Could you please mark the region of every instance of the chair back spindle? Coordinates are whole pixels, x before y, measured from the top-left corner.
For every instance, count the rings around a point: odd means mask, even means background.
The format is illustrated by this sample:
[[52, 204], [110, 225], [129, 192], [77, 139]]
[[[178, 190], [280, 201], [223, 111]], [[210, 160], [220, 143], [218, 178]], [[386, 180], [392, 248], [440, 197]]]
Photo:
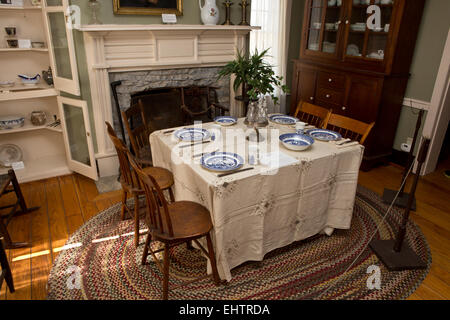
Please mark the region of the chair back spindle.
[[161, 189], [155, 179], [151, 176], [146, 174], [136, 160], [135, 157], [128, 152], [127, 154], [130, 164], [138, 176], [141, 184], [145, 192], [148, 210], [148, 216], [147, 220], [151, 229], [155, 232], [159, 233], [159, 235], [167, 235], [170, 237], [174, 237], [173, 226], [169, 213], [167, 201]]

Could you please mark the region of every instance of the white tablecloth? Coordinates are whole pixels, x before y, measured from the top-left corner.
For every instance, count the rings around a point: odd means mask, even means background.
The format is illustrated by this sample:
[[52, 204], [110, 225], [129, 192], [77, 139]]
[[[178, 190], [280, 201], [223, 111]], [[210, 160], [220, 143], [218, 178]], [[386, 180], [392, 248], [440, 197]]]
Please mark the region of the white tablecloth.
[[[318, 141], [307, 151], [297, 152], [291, 151], [281, 146], [278, 140], [279, 134], [296, 131], [293, 127], [275, 125], [271, 123], [267, 130], [260, 131], [267, 137], [260, 145], [262, 162], [255, 169], [221, 178], [215, 173], [203, 169], [200, 165], [200, 157], [192, 157], [205, 152], [223, 151], [237, 153], [248, 162], [249, 142], [242, 138], [238, 142], [236, 137], [245, 137], [244, 130], [249, 130], [243, 123], [243, 119], [239, 119], [238, 125], [228, 128], [222, 128], [210, 122], [202, 127], [215, 133], [215, 141], [190, 148], [176, 148], [187, 143], [180, 143], [172, 134], [164, 134], [166, 130], [154, 132], [150, 137], [154, 165], [166, 168], [173, 172], [175, 179], [174, 193], [177, 201], [192, 201], [200, 203], [210, 210], [214, 228], [212, 236], [220, 275], [222, 279], [232, 280], [231, 269], [247, 261], [262, 261], [265, 255], [270, 251], [313, 236], [326, 230], [329, 234], [334, 229], [350, 229], [356, 192], [359, 170], [362, 159], [364, 147], [360, 145], [338, 148], [332, 143]], [[281, 153], [279, 159], [279, 169], [270, 164], [270, 159], [276, 159], [277, 147]], [[252, 166], [246, 163], [244, 168]]]

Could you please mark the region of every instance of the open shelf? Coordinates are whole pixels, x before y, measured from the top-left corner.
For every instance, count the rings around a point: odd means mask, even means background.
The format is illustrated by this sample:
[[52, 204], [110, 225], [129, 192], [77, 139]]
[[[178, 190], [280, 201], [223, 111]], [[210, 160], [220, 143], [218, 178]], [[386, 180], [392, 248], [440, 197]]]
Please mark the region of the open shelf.
[[[38, 180], [45, 179], [52, 177], [60, 176], [70, 174], [73, 172], [68, 168], [65, 155], [54, 155], [40, 158], [35, 160], [24, 161], [25, 169], [15, 171], [17, 177], [19, 182], [22, 183]], [[6, 174], [10, 168], [0, 167], [0, 174]]]
[[0, 52], [47, 52], [50, 50], [47, 48], [0, 48]]
[[6, 129], [0, 130], [0, 135], [7, 134], [12, 134], [17, 133], [34, 131], [39, 130], [47, 130], [55, 132], [62, 133], [62, 129], [61, 126], [55, 127], [47, 127], [47, 123], [46, 125], [38, 126], [34, 126], [29, 120], [25, 120], [25, 122], [24, 126], [19, 128], [13, 129]]
[[42, 10], [42, 7], [40, 6], [24, 6], [22, 7], [18, 6], [4, 5], [0, 5], [0, 11], [16, 11], [18, 10], [23, 11], [27, 11]]
[[18, 84], [11, 87], [0, 87], [0, 101], [8, 101], [25, 99], [29, 99], [47, 97], [58, 96], [58, 91], [52, 87], [46, 84], [42, 83], [33, 86], [29, 86], [21, 84]]

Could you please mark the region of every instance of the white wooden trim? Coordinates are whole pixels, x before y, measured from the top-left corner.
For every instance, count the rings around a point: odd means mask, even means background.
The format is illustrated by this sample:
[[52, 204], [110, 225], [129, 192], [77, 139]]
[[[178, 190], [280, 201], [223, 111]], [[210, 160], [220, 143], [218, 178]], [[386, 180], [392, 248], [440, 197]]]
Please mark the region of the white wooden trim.
[[423, 174], [429, 174], [435, 170], [438, 163], [438, 159], [444, 140], [450, 116], [450, 94], [449, 90], [450, 82], [450, 29], [449, 31], [439, 70], [433, 93], [432, 99], [430, 107], [423, 132], [423, 136], [431, 138], [430, 150], [425, 164]]
[[[63, 131], [63, 135], [65, 143], [67, 161], [70, 169], [94, 180], [98, 180], [97, 168], [92, 138], [91, 129], [89, 118], [87, 105], [86, 101], [78, 100], [59, 96], [57, 97], [61, 120], [61, 124]], [[90, 161], [91, 164], [89, 165], [73, 160], [71, 156], [70, 144], [68, 135], [65, 116], [64, 109], [64, 104], [79, 108], [82, 110], [84, 121], [86, 133], [86, 137]]]
[[421, 110], [429, 111], [431, 107], [431, 103], [429, 102], [424, 101], [416, 99], [409, 98], [405, 98], [403, 104], [403, 106], [407, 107], [411, 107], [416, 109]]
[[49, 20], [48, 13], [62, 13], [64, 16], [66, 21], [70, 20], [67, 13], [68, 5], [68, 0], [63, 0], [63, 6], [49, 6], [45, 5], [45, 1], [43, 1], [43, 19], [47, 31], [46, 38], [47, 36], [48, 49], [50, 53], [50, 62], [52, 66], [54, 79], [54, 84], [56, 89], [62, 91], [78, 96], [80, 96], [80, 90], [78, 70], [73, 37], [73, 29], [65, 27], [69, 54], [69, 61], [71, 69], [72, 79], [68, 79], [58, 76], [58, 73], [56, 65], [56, 59], [52, 39], [51, 29]]

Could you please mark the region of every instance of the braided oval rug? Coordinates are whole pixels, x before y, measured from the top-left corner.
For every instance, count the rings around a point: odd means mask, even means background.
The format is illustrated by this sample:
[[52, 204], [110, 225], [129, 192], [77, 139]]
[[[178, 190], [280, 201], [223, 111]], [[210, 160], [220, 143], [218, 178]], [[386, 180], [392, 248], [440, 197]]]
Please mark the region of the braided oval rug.
[[[360, 300], [367, 299], [388, 300], [406, 299], [415, 291], [428, 274], [431, 264], [431, 253], [425, 238], [417, 225], [410, 221], [408, 226], [406, 241], [428, 266], [426, 270], [389, 272], [367, 246], [371, 237], [380, 223], [380, 229], [374, 239], [390, 239], [394, 237], [400, 224], [402, 212], [394, 208], [384, 223], [381, 219], [389, 207], [383, 203], [378, 195], [359, 186], [357, 196], [351, 230], [336, 230], [332, 237], [320, 236], [276, 250], [266, 255], [264, 261], [247, 263], [232, 270], [233, 280], [226, 285], [216, 286], [210, 277], [184, 286], [179, 285], [206, 274], [206, 260], [198, 250], [189, 251], [184, 244], [171, 250], [170, 287], [178, 287], [169, 291], [169, 299], [184, 300], [242, 300], [339, 299]], [[48, 282], [48, 299], [151, 300], [160, 299], [162, 291], [162, 275], [154, 262], [149, 257], [149, 263], [143, 267], [140, 262], [145, 239], [141, 235], [141, 244], [137, 249], [133, 244], [133, 220], [120, 221], [120, 205], [116, 205], [95, 216], [77, 231], [67, 242], [66, 249], [59, 254], [51, 271]], [[367, 272], [372, 265], [380, 266], [382, 280], [378, 289], [369, 289], [367, 284], [374, 273]], [[355, 264], [349, 269], [350, 265], [359, 256]]]

